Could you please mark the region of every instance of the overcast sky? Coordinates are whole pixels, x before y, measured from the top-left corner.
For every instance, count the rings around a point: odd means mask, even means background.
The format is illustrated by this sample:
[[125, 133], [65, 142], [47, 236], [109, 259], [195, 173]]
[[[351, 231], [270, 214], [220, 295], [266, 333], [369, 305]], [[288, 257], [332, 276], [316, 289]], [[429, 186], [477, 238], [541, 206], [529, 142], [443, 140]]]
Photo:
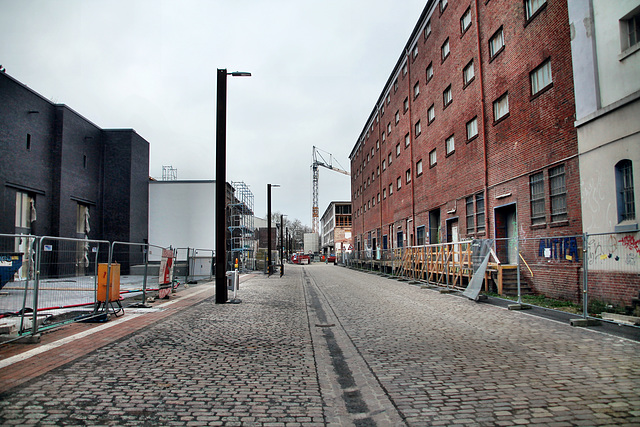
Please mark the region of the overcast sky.
[[[178, 169], [178, 179], [213, 179], [215, 175], [215, 136], [216, 68], [252, 72], [252, 77], [228, 77], [227, 158], [227, 181], [244, 181], [253, 192], [255, 214], [264, 217], [266, 210], [266, 183], [280, 184], [272, 193], [272, 209], [311, 226], [311, 166], [313, 145], [333, 154], [340, 165], [349, 170], [348, 157], [427, 1], [421, 0], [121, 0], [0, 0], [0, 62], [8, 74], [54, 102], [65, 104], [101, 128], [133, 128], [150, 143], [150, 176], [160, 178], [164, 164]], [[350, 177], [320, 168], [319, 205], [321, 215], [332, 200], [350, 200]]]

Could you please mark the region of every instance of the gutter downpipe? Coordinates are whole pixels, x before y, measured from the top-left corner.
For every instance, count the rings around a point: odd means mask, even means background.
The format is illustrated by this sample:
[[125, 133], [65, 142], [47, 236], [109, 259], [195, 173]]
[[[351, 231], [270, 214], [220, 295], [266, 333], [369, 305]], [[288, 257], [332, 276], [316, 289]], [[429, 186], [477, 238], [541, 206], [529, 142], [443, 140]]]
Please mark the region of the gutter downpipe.
[[489, 200], [488, 193], [488, 169], [487, 146], [486, 112], [485, 105], [484, 84], [482, 62], [482, 53], [480, 36], [479, 11], [478, 0], [475, 0], [476, 40], [477, 38], [478, 61], [480, 88], [482, 115], [483, 145], [483, 155], [484, 165], [483, 188], [485, 204], [485, 225], [486, 235], [490, 236], [489, 219], [487, 204]]

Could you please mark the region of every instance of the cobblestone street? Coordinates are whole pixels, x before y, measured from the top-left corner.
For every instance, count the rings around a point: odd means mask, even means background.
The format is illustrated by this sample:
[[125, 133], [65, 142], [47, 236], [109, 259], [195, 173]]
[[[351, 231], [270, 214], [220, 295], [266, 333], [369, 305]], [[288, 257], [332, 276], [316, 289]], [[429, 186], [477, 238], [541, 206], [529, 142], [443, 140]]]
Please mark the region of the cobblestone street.
[[[640, 343], [516, 312], [392, 280], [331, 265], [287, 266], [285, 277], [256, 275], [240, 285], [241, 304], [214, 305], [212, 284], [203, 284], [185, 291], [177, 300], [182, 302], [148, 314], [126, 313], [131, 319], [109, 328], [110, 333], [98, 332], [0, 368], [0, 380], [15, 371], [34, 378], [0, 394], [0, 425], [56, 425], [169, 426], [244, 425], [296, 426], [349, 425], [365, 426], [492, 425], [640, 425]], [[31, 372], [54, 357], [63, 361], [48, 372]], [[68, 356], [79, 347], [88, 348], [83, 355]]]

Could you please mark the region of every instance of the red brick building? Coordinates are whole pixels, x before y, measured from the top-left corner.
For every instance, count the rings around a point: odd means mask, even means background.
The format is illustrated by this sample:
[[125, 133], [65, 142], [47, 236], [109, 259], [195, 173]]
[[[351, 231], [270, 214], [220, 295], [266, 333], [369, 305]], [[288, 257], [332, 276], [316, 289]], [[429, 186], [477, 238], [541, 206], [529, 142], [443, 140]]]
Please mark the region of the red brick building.
[[[377, 250], [480, 238], [538, 237], [579, 235], [581, 231], [580, 187], [569, 23], [566, 0], [473, 0], [461, 1], [429, 0], [350, 155], [351, 163], [354, 250]], [[536, 280], [537, 290], [558, 296], [574, 292], [573, 284], [558, 287], [553, 278]], [[497, 253], [502, 263], [515, 262], [515, 252], [505, 240], [497, 240]], [[578, 274], [578, 264], [567, 263], [558, 275]]]

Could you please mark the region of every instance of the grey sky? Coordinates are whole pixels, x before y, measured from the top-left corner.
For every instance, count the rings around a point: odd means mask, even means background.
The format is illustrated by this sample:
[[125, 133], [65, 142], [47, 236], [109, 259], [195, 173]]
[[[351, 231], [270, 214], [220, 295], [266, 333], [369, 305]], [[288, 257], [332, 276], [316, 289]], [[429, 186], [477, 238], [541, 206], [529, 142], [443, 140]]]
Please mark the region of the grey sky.
[[[325, 1], [259, 0], [0, 0], [0, 62], [10, 75], [54, 102], [65, 104], [102, 128], [133, 128], [151, 144], [150, 176], [161, 177], [163, 164], [178, 168], [178, 179], [213, 179], [214, 173], [216, 68], [252, 72], [252, 77], [228, 77], [227, 180], [245, 181], [254, 193], [256, 215], [266, 215], [266, 183], [282, 185], [272, 193], [272, 209], [311, 225], [311, 160], [313, 144], [333, 154], [345, 169], [349, 169], [348, 156], [426, 2], [422, 0], [331, 0]], [[350, 182], [348, 176], [320, 169], [319, 204], [321, 215], [332, 200], [350, 200]]]

